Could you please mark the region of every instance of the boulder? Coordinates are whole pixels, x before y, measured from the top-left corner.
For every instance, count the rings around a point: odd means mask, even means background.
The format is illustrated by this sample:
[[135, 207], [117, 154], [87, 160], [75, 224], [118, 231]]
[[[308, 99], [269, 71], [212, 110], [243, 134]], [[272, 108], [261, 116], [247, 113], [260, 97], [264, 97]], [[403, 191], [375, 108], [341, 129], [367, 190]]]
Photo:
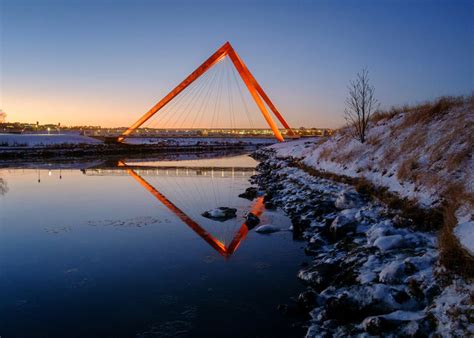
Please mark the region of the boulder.
[[246, 214], [245, 219], [245, 223], [249, 229], [251, 229], [261, 222], [260, 221], [259, 217], [254, 214], [251, 212], [250, 212]]
[[304, 311], [307, 312], [311, 311], [316, 305], [317, 303], [317, 296], [315, 292], [311, 290], [307, 290], [299, 294], [297, 301], [298, 306]]
[[343, 293], [337, 297], [330, 297], [327, 301], [325, 305], [325, 315], [326, 319], [334, 319], [339, 321], [343, 323], [353, 322], [358, 321], [361, 313], [361, 308], [359, 304], [347, 294]]
[[425, 319], [426, 315], [422, 311], [418, 312], [414, 312], [397, 310], [391, 313], [378, 316], [374, 316], [368, 317], [362, 322], [362, 326], [366, 332], [372, 335], [382, 335], [386, 332], [396, 330], [402, 336], [417, 336], [417, 332], [419, 331], [419, 326], [417, 322]]
[[393, 323], [390, 321], [380, 316], [371, 316], [373, 317], [368, 317], [362, 322], [362, 326], [366, 332], [370, 334], [371, 335], [381, 335], [386, 332], [394, 329]]
[[397, 261], [393, 261], [385, 266], [382, 270], [379, 275], [379, 278], [380, 282], [384, 283], [388, 283], [390, 284], [400, 282], [402, 278], [405, 274], [405, 265], [403, 262]]
[[308, 284], [312, 286], [316, 291], [320, 291], [324, 289], [332, 283], [334, 275], [339, 269], [337, 264], [321, 262], [308, 268], [300, 270], [297, 275], [299, 279]]
[[268, 234], [280, 231], [281, 229], [273, 225], [269, 224], [264, 224], [266, 225], [262, 225], [256, 228], [255, 231], [261, 234]]
[[237, 209], [233, 208], [225, 207], [219, 207], [202, 213], [202, 216], [210, 219], [223, 222], [229, 219], [235, 218], [236, 216]]
[[344, 235], [356, 229], [356, 224], [355, 215], [357, 211], [354, 209], [348, 209], [339, 213], [339, 214], [332, 222], [329, 229], [331, 233], [337, 236]]
[[274, 204], [270, 201], [266, 201], [264, 204], [265, 208], [268, 210], [274, 210], [276, 208]]
[[340, 210], [347, 209], [357, 208], [361, 206], [362, 202], [360, 197], [358, 193], [352, 190], [345, 190], [340, 193], [336, 199], [335, 203], [335, 207]]
[[404, 239], [402, 235], [390, 235], [388, 236], [382, 236], [376, 239], [373, 245], [377, 247], [383, 252], [394, 249], [404, 247], [405, 243]]
[[258, 191], [257, 188], [253, 187], [250, 187], [246, 189], [244, 193], [240, 194], [239, 197], [244, 198], [249, 200], [253, 200], [257, 195]]

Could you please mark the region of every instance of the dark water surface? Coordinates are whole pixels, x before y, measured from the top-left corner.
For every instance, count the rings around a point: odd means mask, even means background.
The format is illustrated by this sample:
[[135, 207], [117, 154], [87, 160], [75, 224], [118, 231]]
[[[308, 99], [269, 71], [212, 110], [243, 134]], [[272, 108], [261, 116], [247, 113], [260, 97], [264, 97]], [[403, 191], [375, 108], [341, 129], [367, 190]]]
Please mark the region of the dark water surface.
[[[243, 216], [248, 210], [261, 211], [262, 224], [271, 223], [287, 229], [291, 223], [281, 212], [264, 210], [258, 200], [250, 201], [238, 197], [248, 186], [256, 162], [246, 155], [215, 159], [132, 163], [126, 161], [84, 169], [1, 169], [0, 175], [7, 187], [0, 196], [0, 337], [174, 337], [181, 336], [204, 337], [290, 337], [303, 335], [303, 330], [277, 311], [277, 304], [288, 303], [302, 288], [296, 278], [297, 270], [304, 257], [300, 242], [293, 241], [291, 232], [284, 231], [270, 235], [261, 235], [243, 226]], [[202, 212], [220, 206], [238, 208], [237, 218], [224, 222], [213, 221], [201, 216]]]

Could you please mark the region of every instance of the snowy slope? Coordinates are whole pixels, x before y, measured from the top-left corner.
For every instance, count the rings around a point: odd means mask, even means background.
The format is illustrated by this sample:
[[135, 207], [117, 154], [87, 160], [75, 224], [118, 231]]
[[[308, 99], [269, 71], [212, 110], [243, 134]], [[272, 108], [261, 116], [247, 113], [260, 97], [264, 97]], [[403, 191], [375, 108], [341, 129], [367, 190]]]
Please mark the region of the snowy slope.
[[423, 207], [439, 206], [443, 200], [451, 200], [461, 204], [457, 216], [462, 224], [455, 233], [460, 237], [463, 244], [470, 245], [469, 249], [473, 253], [474, 239], [465, 235], [473, 233], [474, 167], [473, 151], [474, 147], [474, 96], [466, 98], [444, 98], [432, 103], [382, 114], [373, 119], [366, 143], [362, 144], [353, 138], [348, 128], [341, 128], [332, 138], [322, 139], [305, 139], [274, 145], [269, 148], [276, 150], [278, 156], [286, 157], [291, 156], [298, 159], [304, 164], [319, 170], [352, 177], [363, 177], [378, 186], [383, 186], [403, 197], [415, 200]]

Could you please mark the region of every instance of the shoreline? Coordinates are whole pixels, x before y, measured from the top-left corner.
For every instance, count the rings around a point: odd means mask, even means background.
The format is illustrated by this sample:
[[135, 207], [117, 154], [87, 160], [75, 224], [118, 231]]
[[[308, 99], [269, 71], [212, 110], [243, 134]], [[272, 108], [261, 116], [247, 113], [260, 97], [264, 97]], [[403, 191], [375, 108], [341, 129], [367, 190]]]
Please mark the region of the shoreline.
[[[414, 335], [447, 334], [465, 334], [469, 332], [470, 294], [474, 294], [474, 288], [469, 281], [449, 273], [439, 264], [440, 258], [436, 227], [429, 229], [421, 225], [402, 209], [395, 209], [375, 198], [370, 190], [363, 193], [356, 191], [352, 182], [336, 182], [333, 177], [318, 177], [317, 173], [309, 173], [296, 165], [291, 157], [277, 157], [275, 152], [264, 148], [252, 155], [261, 162], [253, 181], [266, 195], [266, 201], [282, 209], [292, 220], [294, 234], [306, 241], [305, 253], [313, 260], [299, 271], [298, 277], [307, 287], [307, 291], [300, 294], [292, 312], [311, 316], [307, 337], [329, 334], [346, 335], [370, 334], [375, 335], [398, 334]], [[451, 315], [455, 310], [459, 315], [455, 317]], [[284, 312], [288, 313], [288, 306]]]
[[242, 152], [246, 151], [250, 152], [258, 149], [262, 145], [246, 144], [228, 144], [164, 146], [160, 145], [116, 145], [100, 144], [98, 145], [68, 145], [41, 147], [30, 147], [26, 148], [16, 147], [6, 147], [0, 148], [0, 166], [16, 164], [27, 162], [42, 162], [46, 160], [59, 162], [64, 161], [69, 161], [92, 160], [103, 157], [112, 158], [143, 158], [153, 156], [166, 158], [170, 155], [187, 154], [191, 155], [194, 154], [202, 155], [210, 153], [227, 153]]

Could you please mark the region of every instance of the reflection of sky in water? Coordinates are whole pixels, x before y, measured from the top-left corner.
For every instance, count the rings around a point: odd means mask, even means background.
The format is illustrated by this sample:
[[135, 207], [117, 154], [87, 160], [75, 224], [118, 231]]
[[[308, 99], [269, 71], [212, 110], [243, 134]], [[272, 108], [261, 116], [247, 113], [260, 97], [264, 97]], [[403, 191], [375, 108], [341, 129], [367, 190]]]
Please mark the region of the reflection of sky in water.
[[[228, 245], [236, 232], [241, 226], [244, 220], [244, 214], [249, 211], [252, 202], [241, 198], [234, 198], [244, 191], [248, 184], [248, 176], [242, 176], [240, 172], [236, 172], [234, 177], [222, 177], [219, 172], [212, 176], [154, 176], [142, 175], [148, 182], [169, 199], [191, 218], [226, 245]], [[223, 222], [211, 220], [200, 215], [204, 212], [218, 207], [231, 207], [237, 209], [237, 217]]]
[[[291, 233], [287, 231], [263, 237], [251, 231], [231, 259], [224, 259], [129, 175], [99, 175], [77, 170], [62, 170], [60, 180], [58, 171], [41, 170], [38, 184], [38, 170], [0, 170], [0, 176], [7, 181], [9, 190], [0, 200], [0, 331], [7, 336], [133, 336], [140, 332], [153, 332], [159, 335], [175, 333], [182, 329], [196, 335], [208, 335], [234, 329], [246, 336], [273, 332], [289, 334], [294, 332], [289, 321], [280, 320], [276, 307], [296, 294], [299, 288], [295, 275], [302, 256], [298, 243], [291, 240]], [[209, 232], [227, 242], [242, 224], [242, 217], [253, 202], [237, 197], [248, 185], [248, 176], [160, 176], [144, 172], [143, 177], [157, 189]], [[222, 223], [203, 218], [201, 212], [217, 206], [229, 206], [238, 208], [238, 218]], [[264, 212], [262, 220], [287, 228], [290, 221], [275, 212]], [[243, 328], [239, 322], [246, 322]]]
[[231, 156], [216, 158], [193, 160], [169, 161], [161, 161], [157, 162], [153, 161], [141, 162], [127, 162], [127, 164], [139, 165], [160, 166], [176, 166], [197, 167], [195, 166], [204, 167], [254, 167], [257, 165], [257, 161], [250, 157], [245, 155], [240, 155], [236, 156]]

